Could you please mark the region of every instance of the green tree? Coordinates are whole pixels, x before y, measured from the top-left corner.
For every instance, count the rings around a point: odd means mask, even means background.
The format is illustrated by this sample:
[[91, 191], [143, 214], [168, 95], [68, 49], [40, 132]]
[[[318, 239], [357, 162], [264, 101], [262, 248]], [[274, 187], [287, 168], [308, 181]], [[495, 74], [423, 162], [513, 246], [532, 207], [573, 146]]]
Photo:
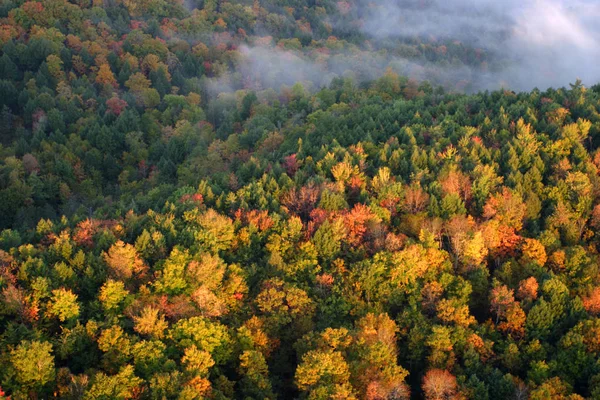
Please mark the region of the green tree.
[[349, 383], [350, 374], [349, 367], [342, 354], [337, 351], [325, 351], [313, 350], [308, 352], [303, 356], [295, 374], [295, 382], [299, 390], [303, 392], [307, 398], [311, 399], [332, 398], [338, 398], [355, 399], [352, 388]]
[[83, 398], [87, 400], [116, 399], [122, 400], [129, 399], [135, 396], [139, 391], [143, 382], [141, 378], [134, 375], [134, 366], [128, 365], [121, 368], [117, 374], [113, 375], [107, 375], [102, 372], [96, 373], [92, 379], [90, 387], [85, 393]]
[[122, 308], [127, 297], [130, 292], [126, 290], [123, 282], [110, 279], [104, 283], [100, 289], [98, 298], [101, 302], [102, 306], [107, 313], [117, 313]]
[[242, 379], [240, 383], [240, 389], [244, 395], [254, 398], [269, 399], [273, 399], [275, 398], [269, 378], [269, 373], [267, 363], [262, 353], [252, 350], [245, 350], [240, 356], [240, 363], [239, 368]]
[[232, 351], [231, 346], [231, 337], [225, 326], [219, 323], [210, 321], [202, 317], [194, 317], [186, 319], [182, 319], [172, 326], [168, 334], [169, 339], [173, 340], [182, 350], [193, 345], [199, 350], [208, 352], [217, 364], [221, 364], [229, 360]]
[[54, 381], [56, 376], [56, 372], [54, 360], [52, 353], [52, 346], [49, 342], [29, 341], [22, 341], [10, 354], [10, 361], [15, 374], [15, 380], [16, 388], [21, 388], [27, 392], [34, 398], [43, 393], [48, 389], [48, 385]]
[[53, 290], [51, 300], [48, 306], [48, 313], [53, 316], [56, 316], [62, 322], [73, 319], [78, 317], [80, 312], [80, 308], [77, 302], [77, 296], [72, 291], [62, 288], [61, 289]]

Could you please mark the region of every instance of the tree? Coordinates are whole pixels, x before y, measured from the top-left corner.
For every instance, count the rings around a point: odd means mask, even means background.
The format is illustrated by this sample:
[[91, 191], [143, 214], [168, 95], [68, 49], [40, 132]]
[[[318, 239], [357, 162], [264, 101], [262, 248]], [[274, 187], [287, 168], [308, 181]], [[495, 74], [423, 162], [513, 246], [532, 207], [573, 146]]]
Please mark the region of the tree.
[[[151, 93], [156, 93], [156, 96], [160, 97], [158, 93], [155, 89], [150, 89], [151, 82], [144, 74], [140, 72], [136, 72], [130, 76], [128, 80], [125, 82], [125, 86], [129, 88], [135, 99], [138, 105], [143, 105], [147, 106], [151, 100]], [[150, 92], [152, 90], [155, 92]]]
[[270, 254], [268, 261], [270, 265], [283, 272], [288, 279], [295, 281], [304, 281], [313, 278], [318, 271], [318, 255], [314, 243], [304, 241], [303, 224], [299, 217], [295, 216], [288, 219], [281, 227], [281, 232], [273, 234], [269, 237], [266, 247]]
[[293, 154], [284, 158], [284, 161], [283, 166], [287, 174], [292, 177], [295, 175], [299, 168], [299, 162], [297, 159], [297, 154]]
[[600, 287], [594, 287], [591, 293], [583, 298], [583, 304], [585, 308], [590, 314], [595, 315], [600, 315]]
[[[402, 289], [406, 289], [420, 278], [424, 277], [428, 273], [436, 274], [448, 267], [448, 254], [436, 248], [426, 248], [420, 244], [414, 244], [390, 256], [390, 267], [391, 283]], [[384, 258], [378, 254], [374, 259], [376, 260]]]
[[320, 189], [312, 185], [304, 186], [298, 190], [294, 187], [282, 197], [281, 202], [291, 212], [301, 217], [302, 220], [307, 220], [311, 212], [315, 207], [318, 202], [320, 194]]
[[352, 381], [359, 394], [359, 398], [390, 398], [395, 395], [399, 395], [408, 392], [404, 381], [409, 372], [397, 364], [397, 358], [396, 333], [399, 329], [387, 314], [376, 315], [368, 314], [356, 322], [356, 339], [350, 351], [352, 361], [351, 365]]
[[549, 379], [530, 392], [529, 400], [543, 400], [547, 399], [568, 400], [583, 400], [581, 396], [573, 395], [569, 396], [570, 389], [569, 386], [558, 377], [554, 377]]
[[488, 254], [488, 248], [486, 247], [485, 240], [481, 231], [477, 231], [471, 237], [467, 239], [465, 244], [462, 257], [465, 264], [472, 267], [481, 265], [485, 260]]
[[129, 291], [126, 290], [123, 282], [110, 279], [102, 285], [98, 298], [102, 304], [103, 308], [109, 313], [116, 312], [122, 307], [124, 301], [129, 294]]
[[182, 250], [178, 248], [174, 248], [168, 258], [164, 263], [161, 271], [157, 275], [159, 276], [154, 283], [157, 292], [171, 295], [182, 294], [188, 287], [188, 283], [185, 278], [187, 267], [191, 260], [188, 250]]
[[530, 277], [523, 280], [519, 284], [519, 288], [517, 294], [517, 296], [519, 299], [531, 302], [537, 298], [539, 285], [535, 277]]
[[498, 326], [499, 330], [510, 334], [516, 338], [521, 338], [524, 334], [524, 328], [526, 320], [526, 315], [518, 303], [513, 303], [507, 308], [505, 315], [506, 321], [501, 322]]
[[423, 190], [419, 184], [414, 184], [406, 189], [405, 194], [404, 207], [409, 214], [414, 214], [418, 213], [422, 211], [427, 207], [429, 200], [429, 195]]
[[153, 88], [149, 88], [151, 89], [146, 89], [142, 91], [140, 95], [140, 99], [142, 104], [145, 108], [153, 108], [157, 107], [160, 103], [160, 95], [158, 91]]
[[153, 340], [149, 341], [143, 340], [133, 345], [132, 352], [136, 374], [141, 377], [147, 379], [156, 374], [168, 368], [168, 361], [166, 353], [166, 345], [162, 342], [158, 340]]
[[219, 317], [227, 312], [227, 307], [226, 303], [217, 296], [214, 292], [210, 290], [205, 286], [201, 286], [194, 291], [191, 296], [193, 300], [196, 305], [201, 311], [203, 316], [208, 317]]
[[134, 330], [140, 334], [145, 336], [149, 336], [154, 339], [161, 339], [164, 335], [164, 331], [167, 329], [168, 325], [163, 316], [159, 314], [159, 309], [152, 307], [145, 307], [141, 312], [139, 316], [134, 316]]
[[444, 194], [449, 195], [456, 195], [460, 197], [464, 203], [468, 203], [471, 197], [471, 182], [469, 177], [460, 171], [453, 168], [446, 176], [440, 179], [440, 183]]
[[102, 363], [105, 369], [112, 372], [116, 372], [118, 368], [126, 363], [130, 358], [132, 347], [132, 337], [125, 332], [119, 325], [113, 325], [108, 328], [103, 330], [97, 339], [98, 347], [104, 354], [103, 355]]
[[215, 253], [230, 248], [231, 245], [234, 239], [234, 227], [230, 218], [220, 215], [214, 209], [210, 209], [198, 218], [199, 230], [196, 232], [195, 237], [202, 249]]
[[23, 167], [25, 168], [26, 172], [30, 174], [34, 172], [39, 172], [39, 164], [37, 160], [32, 154], [29, 153], [24, 155], [22, 160], [23, 162]]
[[182, 363], [185, 367], [188, 372], [195, 376], [205, 377], [208, 375], [210, 367], [214, 366], [215, 362], [212, 358], [209, 352], [204, 350], [199, 350], [196, 345], [192, 345], [184, 350], [184, 355], [182, 358]]
[[77, 296], [70, 290], [62, 288], [61, 289], [53, 290], [51, 301], [48, 306], [48, 313], [53, 316], [56, 316], [62, 322], [79, 317], [79, 305], [77, 302]]
[[441, 299], [437, 305], [437, 315], [440, 320], [446, 323], [454, 323], [460, 326], [468, 327], [476, 322], [475, 318], [470, 315], [469, 308], [467, 304], [461, 304], [461, 301], [457, 299], [447, 300], [449, 299]]
[[422, 387], [426, 400], [449, 400], [456, 399], [457, 391], [457, 385], [456, 378], [451, 373], [446, 370], [436, 369], [429, 369], [423, 378]]
[[228, 360], [231, 354], [231, 338], [225, 326], [219, 323], [210, 321], [202, 317], [190, 317], [192, 318], [182, 319], [172, 326], [168, 334], [168, 338], [176, 343], [179, 348], [184, 349], [194, 345], [198, 350], [209, 352], [216, 364], [221, 364]]
[[19, 74], [19, 70], [16, 64], [12, 60], [10, 56], [5, 52], [0, 59], [0, 75], [3, 79], [12, 80], [16, 80]]
[[134, 247], [119, 240], [109, 248], [108, 252], [103, 252], [103, 257], [109, 268], [109, 273], [114, 279], [121, 280], [128, 282], [135, 278], [139, 278], [143, 277], [147, 269], [142, 260], [138, 255]]
[[107, 111], [114, 115], [118, 117], [125, 110], [128, 105], [128, 103], [124, 100], [120, 99], [115, 95], [106, 101]]
[[146, 78], [144, 74], [138, 72], [130, 76], [130, 77], [124, 85], [136, 94], [141, 93], [145, 90], [150, 88], [151, 82], [150, 80]]
[[515, 303], [514, 296], [514, 291], [510, 289], [505, 285], [501, 285], [496, 287], [492, 289], [490, 296], [490, 306], [492, 313], [496, 315], [496, 324], [501, 319], [506, 317], [508, 311], [511, 306]]
[[461, 216], [454, 216], [444, 225], [453, 250], [458, 260], [462, 262], [464, 266], [463, 270], [469, 271], [480, 265], [484, 261], [488, 254], [488, 249], [484, 237], [483, 232], [479, 231], [475, 231], [476, 227], [473, 218]]
[[108, 64], [105, 63], [100, 65], [96, 77], [96, 82], [101, 85], [107, 85], [116, 86], [117, 82], [115, 77], [113, 73]]
[[544, 247], [537, 239], [532, 239], [526, 238], [521, 246], [522, 256], [520, 261], [525, 264], [530, 263], [534, 263], [540, 266], [544, 266], [547, 260], [547, 255]]
[[554, 308], [551, 303], [542, 298], [536, 302], [527, 315], [526, 326], [528, 336], [541, 339], [545, 339], [552, 330], [552, 328], [558, 318], [563, 311], [561, 308]]
[[332, 222], [326, 220], [316, 231], [312, 240], [315, 245], [317, 251], [322, 258], [327, 260], [334, 259], [338, 254], [341, 249], [341, 242], [346, 235], [345, 227], [343, 222], [341, 219], [337, 219]]
[[295, 382], [298, 389], [306, 394], [308, 398], [337, 398], [356, 399], [349, 384], [350, 373], [348, 365], [340, 351], [327, 351], [311, 350], [304, 355], [295, 373]]
[[98, 400], [110, 398], [123, 400], [133, 398], [140, 392], [142, 379], [134, 375], [134, 367], [130, 365], [122, 367], [117, 374], [109, 376], [102, 372], [96, 373], [91, 382], [90, 388], [84, 393], [84, 399], [88, 400]]
[[266, 323], [274, 334], [280, 333], [280, 329], [289, 328], [292, 335], [298, 337], [311, 330], [313, 324], [312, 321], [316, 306], [315, 304], [305, 291], [291, 285], [286, 284], [277, 278], [263, 282], [263, 289], [256, 297], [256, 305], [260, 313], [266, 317]]
[[55, 79], [60, 79], [63, 75], [63, 62], [56, 54], [51, 54], [46, 58], [46, 62], [50, 75]]
[[30, 394], [33, 398], [37, 398], [37, 394], [43, 393], [46, 385], [54, 381], [56, 374], [54, 359], [52, 352], [52, 346], [49, 342], [29, 341], [22, 341], [10, 354], [10, 361], [16, 373], [16, 381], [23, 389], [31, 391]]
[[380, 223], [380, 218], [372, 212], [370, 208], [363, 204], [356, 204], [351, 211], [345, 214], [343, 220], [346, 227], [347, 237], [346, 239], [350, 246], [360, 246], [362, 243], [368, 228], [368, 224]]
[[498, 263], [502, 258], [516, 256], [518, 247], [522, 240], [522, 238], [516, 233], [515, 229], [501, 224], [496, 220], [492, 220], [485, 223], [483, 231], [484, 237], [491, 254], [495, 257]]
[[240, 363], [239, 368], [242, 378], [241, 385], [241, 389], [244, 394], [253, 398], [270, 399], [274, 399], [275, 398], [269, 378], [268, 367], [263, 354], [257, 351], [247, 350], [240, 355]]
[[521, 196], [504, 186], [502, 192], [493, 195], [489, 198], [484, 207], [484, 216], [487, 218], [496, 218], [501, 224], [513, 229], [518, 232], [522, 227], [526, 208]]
[[431, 333], [427, 339], [425, 344], [430, 348], [430, 353], [428, 357], [428, 360], [431, 366], [435, 368], [450, 366], [454, 363], [454, 344], [451, 337], [451, 331], [448, 327], [436, 325], [432, 327]]
[[190, 286], [195, 287], [203, 286], [211, 290], [217, 290], [221, 289], [228, 269], [228, 267], [220, 257], [208, 253], [204, 253], [197, 259], [190, 262], [186, 272], [186, 278], [190, 285]]

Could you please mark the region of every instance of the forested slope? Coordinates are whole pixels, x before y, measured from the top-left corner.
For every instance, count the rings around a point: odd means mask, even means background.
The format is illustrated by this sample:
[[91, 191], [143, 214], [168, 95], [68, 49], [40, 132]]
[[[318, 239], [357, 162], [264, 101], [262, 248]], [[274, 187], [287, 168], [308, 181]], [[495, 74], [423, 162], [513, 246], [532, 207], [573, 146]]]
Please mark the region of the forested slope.
[[[3, 398], [180, 399], [441, 399], [572, 399], [600, 397], [600, 285], [597, 230], [600, 226], [600, 87], [585, 88], [578, 80], [568, 88], [518, 93], [507, 90], [469, 94], [456, 93], [469, 82], [444, 88], [397, 74], [388, 63], [390, 53], [410, 55], [416, 69], [452, 64], [487, 69], [487, 53], [457, 42], [406, 40], [369, 46], [369, 40], [340, 22], [353, 9], [343, 2], [177, 3], [162, 1], [0, 2], [0, 138], [0, 385]], [[286, 58], [299, 57], [305, 72], [316, 64], [335, 75], [322, 82], [312, 72], [296, 85], [263, 73], [246, 61], [257, 55], [282, 57], [284, 76]], [[376, 66], [383, 74], [341, 72], [334, 67], [372, 56], [387, 60]]]

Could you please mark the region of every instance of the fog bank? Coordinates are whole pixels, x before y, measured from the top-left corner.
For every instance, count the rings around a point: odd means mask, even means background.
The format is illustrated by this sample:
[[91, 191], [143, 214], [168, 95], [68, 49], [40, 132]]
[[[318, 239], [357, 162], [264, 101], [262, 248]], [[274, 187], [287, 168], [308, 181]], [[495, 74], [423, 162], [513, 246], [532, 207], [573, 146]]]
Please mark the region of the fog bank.
[[562, 87], [580, 77], [587, 85], [600, 82], [600, 70], [597, 66], [600, 56], [600, 0], [504, 0], [500, 1], [482, 0], [473, 1], [461, 0], [380, 0], [370, 2], [360, 1], [354, 4], [364, 18], [361, 28], [365, 34], [380, 39], [420, 37], [430, 40], [458, 40], [472, 46], [483, 48], [495, 54], [497, 58], [506, 60], [506, 68], [491, 77], [490, 85], [504, 85], [516, 90], [529, 90], [533, 88]]

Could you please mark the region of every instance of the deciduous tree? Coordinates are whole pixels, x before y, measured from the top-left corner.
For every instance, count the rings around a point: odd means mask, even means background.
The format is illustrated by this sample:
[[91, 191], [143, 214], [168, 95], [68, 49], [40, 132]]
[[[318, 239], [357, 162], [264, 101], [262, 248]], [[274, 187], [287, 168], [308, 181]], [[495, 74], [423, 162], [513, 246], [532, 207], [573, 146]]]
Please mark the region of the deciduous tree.
[[423, 378], [422, 388], [427, 400], [452, 400], [457, 398], [457, 382], [455, 377], [451, 373], [446, 370], [438, 369], [432, 369], [427, 372]]

